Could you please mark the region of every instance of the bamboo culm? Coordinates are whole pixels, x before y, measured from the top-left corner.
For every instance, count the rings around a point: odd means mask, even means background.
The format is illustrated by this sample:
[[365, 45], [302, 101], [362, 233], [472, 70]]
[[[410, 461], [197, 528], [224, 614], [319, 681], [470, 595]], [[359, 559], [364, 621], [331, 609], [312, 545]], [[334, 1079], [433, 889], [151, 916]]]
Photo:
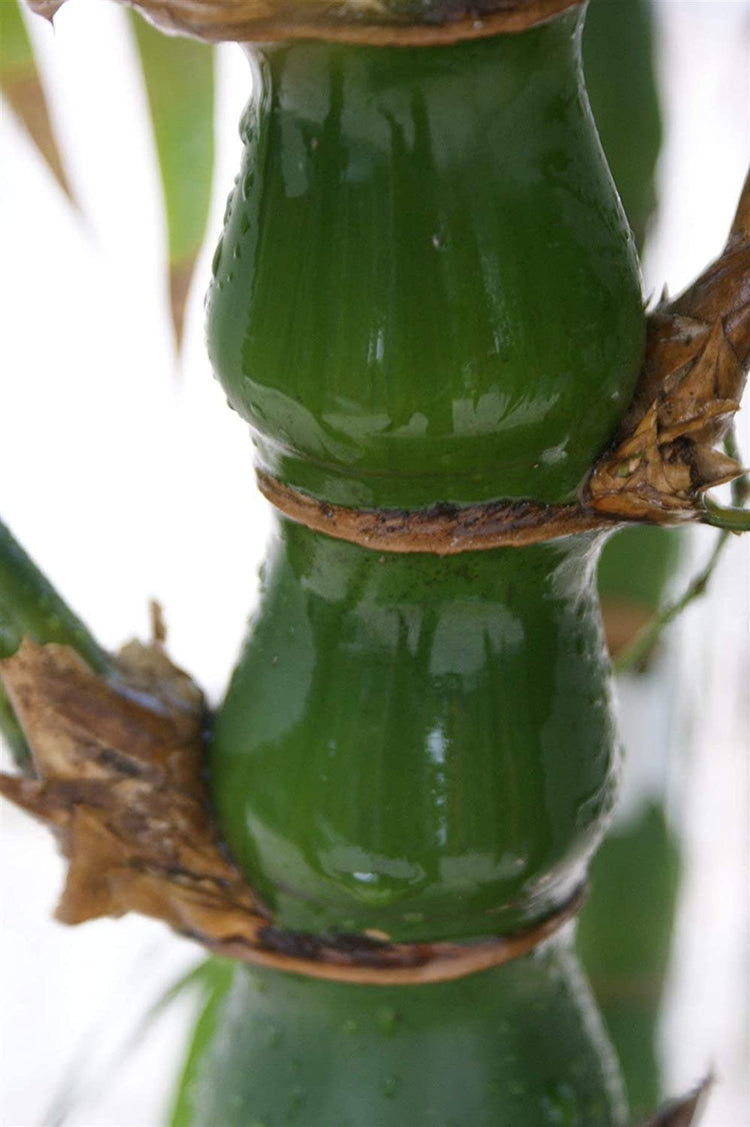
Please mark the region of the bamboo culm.
[[[245, 159], [229, 204], [208, 305], [209, 352], [232, 406], [251, 423], [260, 466], [288, 485], [334, 504], [414, 508], [442, 502], [469, 504], [504, 496], [566, 502], [609, 435], [634, 386], [643, 347], [644, 322], [633, 243], [598, 144], [579, 71], [581, 16], [576, 11], [520, 35], [445, 47], [412, 49], [303, 44], [251, 51], [256, 90], [242, 119]], [[209, 766], [218, 819], [231, 850], [283, 929], [298, 933], [361, 933], [398, 940], [473, 939], [529, 927], [565, 902], [581, 882], [613, 803], [617, 750], [595, 586], [596, 536], [442, 559], [371, 552], [280, 519], [248, 643], [217, 716]], [[239, 969], [194, 1084], [192, 1122], [324, 1125], [624, 1123], [626, 1113], [616, 1069], [565, 931], [538, 953], [458, 983], [393, 989], [307, 982], [264, 971]]]

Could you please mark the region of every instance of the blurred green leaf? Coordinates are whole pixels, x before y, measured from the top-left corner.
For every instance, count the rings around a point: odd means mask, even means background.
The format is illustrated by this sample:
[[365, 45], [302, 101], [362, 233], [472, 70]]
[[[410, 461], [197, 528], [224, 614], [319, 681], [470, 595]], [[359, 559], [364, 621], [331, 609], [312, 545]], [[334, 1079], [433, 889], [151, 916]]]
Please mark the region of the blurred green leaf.
[[197, 1020], [189, 1046], [184, 1066], [178, 1084], [169, 1127], [192, 1127], [194, 1120], [192, 1104], [200, 1066], [204, 1053], [208, 1050], [215, 1034], [221, 1009], [235, 970], [235, 964], [229, 961], [211, 958], [197, 968], [201, 972], [201, 985], [204, 991], [202, 1008]]
[[21, 121], [61, 187], [71, 201], [75, 202], [61, 159], [53, 131], [43, 88], [39, 79], [32, 46], [23, 21], [18, 0], [0, 0], [0, 89]]
[[168, 232], [170, 297], [172, 316], [178, 347], [182, 338], [185, 306], [195, 261], [204, 240], [212, 188], [214, 149], [214, 53], [212, 48], [192, 40], [164, 36], [140, 17], [130, 13], [143, 71], [150, 108], [163, 188]]
[[584, 67], [589, 98], [600, 138], [613, 176], [640, 251], [643, 246], [648, 226], [656, 204], [656, 166], [662, 139], [662, 125], [656, 76], [654, 3], [650, 0], [591, 0], [587, 13], [583, 42]]

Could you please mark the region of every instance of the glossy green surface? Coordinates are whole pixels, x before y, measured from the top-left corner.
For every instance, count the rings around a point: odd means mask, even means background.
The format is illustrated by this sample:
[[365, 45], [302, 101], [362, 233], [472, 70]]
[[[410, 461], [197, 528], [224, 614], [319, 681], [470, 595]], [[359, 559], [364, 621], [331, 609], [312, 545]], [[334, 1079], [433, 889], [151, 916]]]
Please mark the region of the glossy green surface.
[[305, 43], [252, 51], [257, 90], [242, 120], [245, 153], [216, 258], [207, 314], [211, 361], [232, 405], [253, 425], [261, 465], [294, 486], [340, 504], [419, 506], [438, 501], [470, 502], [499, 497], [570, 498], [615, 425], [635, 383], [643, 344], [643, 320], [636, 259], [629, 233], [594, 130], [580, 74], [580, 14], [572, 13], [528, 33], [438, 48], [372, 48]]
[[611, 1057], [576, 963], [560, 944], [542, 954], [461, 981], [421, 987], [393, 988], [351, 986], [307, 980], [259, 969], [239, 968], [222, 1017], [222, 1028], [199, 1064], [192, 1097], [194, 1127], [279, 1127], [289, 1124], [317, 1127], [609, 1127], [625, 1123], [622, 1100]]
[[260, 608], [216, 723], [211, 758], [212, 785], [219, 819], [230, 848], [285, 928], [345, 932], [376, 928], [400, 938], [452, 938], [500, 932], [556, 907], [582, 878], [584, 861], [595, 845], [611, 802], [614, 747], [608, 680], [593, 582], [596, 544], [583, 536], [524, 549], [503, 549], [446, 558], [373, 553], [282, 520], [263, 577]]

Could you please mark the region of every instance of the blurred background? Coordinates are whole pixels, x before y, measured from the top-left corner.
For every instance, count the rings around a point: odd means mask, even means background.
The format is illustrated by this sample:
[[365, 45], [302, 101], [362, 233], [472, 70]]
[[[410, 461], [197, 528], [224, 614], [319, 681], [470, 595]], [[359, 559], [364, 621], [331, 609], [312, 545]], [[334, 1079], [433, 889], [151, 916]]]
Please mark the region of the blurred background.
[[[62, 193], [6, 102], [0, 113], [1, 378], [0, 511], [12, 530], [106, 647], [115, 648], [134, 635], [148, 637], [148, 598], [161, 600], [169, 628], [169, 652], [218, 700], [237, 652], [255, 595], [269, 522], [268, 508], [255, 491], [250, 440], [212, 379], [203, 348], [202, 303], [225, 198], [239, 163], [238, 118], [251, 88], [248, 68], [239, 48], [217, 49], [215, 185], [206, 239], [187, 302], [183, 348], [176, 356], [165, 267], [167, 244], [157, 160], [132, 28], [121, 8], [95, 0], [74, 0], [60, 12], [53, 30], [41, 20], [27, 20], [76, 207]], [[625, 743], [649, 751], [627, 783], [623, 818], [643, 794], [666, 791], [667, 820], [682, 855], [675, 929], [658, 1038], [664, 1090], [684, 1093], [712, 1068], [717, 1081], [702, 1122], [707, 1127], [746, 1127], [750, 1122], [748, 998], [750, 959], [750, 536], [729, 544], [705, 598], [693, 604], [664, 637], [647, 692], [633, 676], [620, 679]], [[201, 953], [157, 924], [133, 917], [67, 929], [51, 921], [64, 870], [47, 832], [5, 804], [0, 812], [3, 860], [0, 884], [0, 1120], [4, 1127], [153, 1127], [164, 1122], [189, 1030], [191, 1001], [182, 997], [146, 1028], [143, 1017], [173, 981], [198, 961]], [[750, 154], [750, 4], [743, 0], [655, 0], [656, 52], [664, 134], [657, 174], [658, 204], [644, 259], [644, 293], [679, 292], [724, 243]], [[712, 551], [714, 532], [693, 529], [671, 584], [679, 592]], [[748, 462], [748, 420], [739, 416], [742, 447]]]

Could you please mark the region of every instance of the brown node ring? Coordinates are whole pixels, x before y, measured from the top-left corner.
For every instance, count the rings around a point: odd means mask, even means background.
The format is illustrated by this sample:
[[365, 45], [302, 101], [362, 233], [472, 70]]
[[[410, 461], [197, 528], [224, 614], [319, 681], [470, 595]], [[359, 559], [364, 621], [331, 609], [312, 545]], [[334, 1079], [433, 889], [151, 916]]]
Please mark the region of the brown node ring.
[[585, 900], [585, 888], [579, 888], [561, 908], [526, 930], [471, 943], [448, 942], [396, 943], [366, 935], [338, 936], [324, 939], [313, 935], [283, 931], [270, 925], [260, 930], [257, 945], [229, 939], [216, 943], [197, 937], [216, 954], [313, 978], [364, 985], [389, 986], [428, 984], [458, 979], [499, 966], [530, 953], [550, 939], [567, 923], [574, 918]]
[[[566, 10], [581, 5], [585, 0], [498, 0], [479, 11], [467, 3], [460, 7], [436, 0], [426, 12], [401, 15], [379, 0], [357, 3], [300, 0], [298, 4], [273, 0], [120, 0], [137, 8], [150, 20], [165, 31], [184, 34], [209, 42], [257, 43], [298, 40], [319, 40], [366, 46], [425, 47], [455, 44], [462, 41], [522, 32], [552, 19]], [[65, 0], [27, 0], [32, 10], [51, 20]]]
[[285, 516], [315, 531], [374, 550], [398, 553], [430, 553], [442, 556], [501, 547], [520, 547], [564, 536], [618, 526], [618, 518], [580, 505], [546, 505], [532, 501], [499, 501], [466, 506], [440, 504], [424, 509], [406, 510], [393, 508], [375, 509], [354, 509], [318, 500], [287, 485], [260, 469], [255, 472], [260, 492]]

